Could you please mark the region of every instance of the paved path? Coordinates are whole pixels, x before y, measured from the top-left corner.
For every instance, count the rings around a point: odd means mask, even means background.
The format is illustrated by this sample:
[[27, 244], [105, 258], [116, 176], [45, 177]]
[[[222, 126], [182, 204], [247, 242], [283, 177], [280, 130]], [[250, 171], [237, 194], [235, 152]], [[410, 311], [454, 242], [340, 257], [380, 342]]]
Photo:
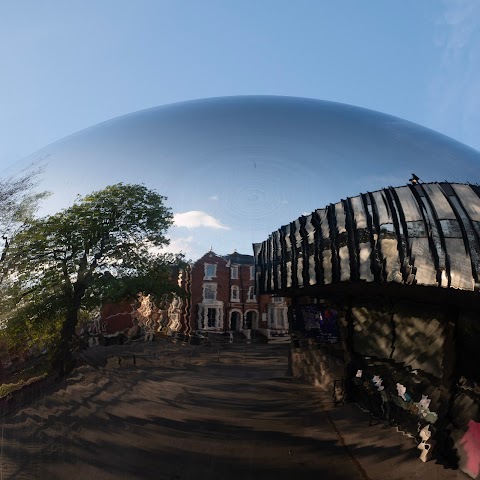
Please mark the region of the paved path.
[[[413, 478], [438, 479], [467, 478], [458, 471], [447, 470], [433, 462], [423, 464], [418, 460], [413, 441], [381, 425], [368, 427], [368, 417], [356, 407], [350, 405], [334, 409], [327, 395], [287, 377], [287, 345], [250, 345], [246, 347], [234, 344], [223, 349], [174, 345], [163, 341], [129, 347], [99, 347], [89, 352], [91, 365], [81, 366], [58, 388], [20, 411], [3, 419], [0, 452], [0, 479], [99, 479], [214, 479], [368, 479], [389, 480]], [[119, 354], [105, 362], [105, 355]]]

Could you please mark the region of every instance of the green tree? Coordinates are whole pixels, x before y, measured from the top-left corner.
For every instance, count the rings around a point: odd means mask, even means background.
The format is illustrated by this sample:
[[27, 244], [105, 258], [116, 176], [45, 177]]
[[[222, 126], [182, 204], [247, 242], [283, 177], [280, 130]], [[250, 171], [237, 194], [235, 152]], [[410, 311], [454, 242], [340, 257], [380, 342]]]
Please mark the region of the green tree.
[[29, 165], [23, 173], [15, 177], [11, 177], [0, 179], [0, 232], [1, 236], [0, 255], [0, 285], [4, 277], [3, 273], [8, 269], [7, 264], [8, 259], [7, 257], [9, 242], [13, 236], [21, 230], [34, 216], [41, 200], [48, 196], [49, 192], [35, 192], [34, 189], [38, 184], [42, 168], [33, 169], [33, 165]]
[[119, 183], [78, 199], [73, 206], [54, 215], [34, 221], [15, 236], [10, 245], [10, 255], [14, 258], [15, 269], [9, 277], [3, 301], [8, 316], [2, 319], [19, 340], [23, 334], [33, 336], [38, 341], [46, 335], [56, 339], [53, 349], [53, 366], [62, 374], [71, 367], [71, 343], [81, 312], [88, 312], [99, 308], [105, 302], [134, 297], [141, 293], [152, 296], [157, 302], [172, 294], [182, 294], [175, 281], [175, 270], [183, 260], [181, 256], [161, 253], [160, 249], [169, 244], [165, 234], [173, 222], [172, 211], [163, 204], [166, 198], [141, 185], [132, 185]]

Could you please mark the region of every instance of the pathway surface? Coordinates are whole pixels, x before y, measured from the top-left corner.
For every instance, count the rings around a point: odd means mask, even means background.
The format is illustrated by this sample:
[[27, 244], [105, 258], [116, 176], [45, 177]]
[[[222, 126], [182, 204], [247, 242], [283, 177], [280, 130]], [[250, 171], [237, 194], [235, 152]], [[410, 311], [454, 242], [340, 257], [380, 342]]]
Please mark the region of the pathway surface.
[[446, 469], [434, 462], [420, 463], [412, 440], [382, 425], [368, 427], [368, 416], [352, 405], [333, 408], [329, 396], [286, 376], [288, 345], [230, 345], [223, 347], [190, 347], [160, 341], [147, 344], [90, 349], [88, 364], [78, 368], [59, 386], [16, 413], [3, 418], [0, 451], [0, 479], [77, 479], [81, 480], [140, 479], [178, 480], [197, 479], [369, 479], [466, 479], [460, 472]]

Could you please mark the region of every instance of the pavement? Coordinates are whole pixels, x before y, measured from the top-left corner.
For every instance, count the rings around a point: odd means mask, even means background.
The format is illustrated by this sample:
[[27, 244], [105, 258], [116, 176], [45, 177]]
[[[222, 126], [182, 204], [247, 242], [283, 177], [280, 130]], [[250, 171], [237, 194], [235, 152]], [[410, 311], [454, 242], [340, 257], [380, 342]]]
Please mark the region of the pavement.
[[129, 479], [181, 480], [194, 479], [349, 479], [353, 480], [464, 479], [468, 477], [435, 461], [421, 462], [414, 440], [382, 424], [369, 426], [369, 415], [352, 404], [335, 407], [329, 394], [286, 375], [288, 345], [269, 344], [194, 346], [157, 341], [129, 346], [94, 347], [87, 351], [85, 362], [60, 384], [26, 406], [2, 419], [0, 453], [0, 479], [83, 479], [93, 480]]

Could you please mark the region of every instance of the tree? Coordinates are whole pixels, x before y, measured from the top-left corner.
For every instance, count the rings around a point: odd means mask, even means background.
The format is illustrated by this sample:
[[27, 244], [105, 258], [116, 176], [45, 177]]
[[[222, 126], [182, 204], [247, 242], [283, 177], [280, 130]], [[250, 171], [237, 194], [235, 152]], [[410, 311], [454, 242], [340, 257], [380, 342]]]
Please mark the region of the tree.
[[0, 247], [0, 269], [2, 269], [0, 276], [0, 284], [2, 283], [9, 245], [9, 241], [28, 221], [32, 219], [36, 211], [40, 201], [49, 195], [48, 192], [34, 192], [34, 189], [37, 185], [42, 168], [33, 170], [31, 164], [23, 174], [16, 178], [12, 177], [4, 179], [0, 179], [0, 231], [2, 243]]
[[142, 185], [132, 185], [119, 183], [78, 199], [74, 205], [54, 215], [33, 221], [13, 238], [10, 247], [10, 254], [14, 258], [16, 269], [9, 278], [8, 292], [4, 297], [9, 306], [6, 310], [11, 312], [4, 321], [19, 335], [27, 325], [31, 331], [41, 332], [47, 324], [56, 331], [57, 340], [54, 346], [53, 365], [63, 375], [68, 368], [71, 359], [70, 348], [81, 311], [91, 311], [108, 301], [134, 297], [140, 293], [152, 295], [155, 300], [163, 299], [170, 293], [182, 294], [173, 279], [172, 269], [182, 261], [182, 256], [158, 253], [160, 249], [169, 243], [165, 235], [168, 228], [173, 222], [172, 211], [163, 204], [166, 198]]

